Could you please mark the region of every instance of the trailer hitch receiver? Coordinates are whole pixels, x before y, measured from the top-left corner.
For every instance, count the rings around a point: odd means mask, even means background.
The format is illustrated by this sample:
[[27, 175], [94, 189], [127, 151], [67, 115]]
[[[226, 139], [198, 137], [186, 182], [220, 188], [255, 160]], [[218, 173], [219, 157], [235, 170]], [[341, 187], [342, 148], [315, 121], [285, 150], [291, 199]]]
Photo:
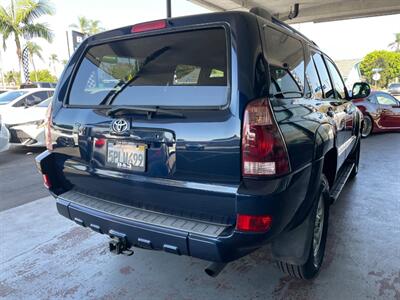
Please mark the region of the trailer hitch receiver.
[[119, 254], [123, 254], [129, 256], [131, 256], [134, 252], [128, 248], [127, 244], [126, 235], [119, 232], [113, 231], [115, 230], [109, 230], [109, 235], [111, 239], [109, 242], [109, 248], [110, 252], [118, 255]]

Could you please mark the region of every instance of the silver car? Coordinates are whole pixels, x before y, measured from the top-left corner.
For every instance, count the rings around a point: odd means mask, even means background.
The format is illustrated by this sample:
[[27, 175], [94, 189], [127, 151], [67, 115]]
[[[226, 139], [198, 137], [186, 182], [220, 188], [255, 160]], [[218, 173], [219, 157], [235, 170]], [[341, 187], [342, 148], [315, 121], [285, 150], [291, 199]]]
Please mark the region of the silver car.
[[388, 92], [394, 96], [400, 96], [400, 83], [391, 83], [388, 88]]

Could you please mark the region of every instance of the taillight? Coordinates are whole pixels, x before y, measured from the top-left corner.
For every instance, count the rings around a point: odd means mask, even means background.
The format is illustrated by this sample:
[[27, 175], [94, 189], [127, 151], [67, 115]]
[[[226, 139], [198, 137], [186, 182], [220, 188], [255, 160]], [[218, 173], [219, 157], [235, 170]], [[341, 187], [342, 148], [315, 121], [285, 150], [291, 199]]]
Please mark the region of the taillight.
[[290, 169], [289, 164], [289, 160], [286, 148], [281, 134], [274, 120], [270, 105], [268, 99], [258, 99], [250, 102], [247, 106], [244, 113], [242, 137], [242, 171], [244, 176], [253, 176], [268, 175], [273, 176], [288, 173]]
[[94, 144], [96, 148], [102, 148], [105, 144], [106, 142], [104, 138], [95, 138], [94, 140]]
[[271, 226], [272, 222], [272, 217], [268, 215], [255, 216], [253, 215], [244, 215], [238, 214], [237, 216], [236, 225], [236, 229], [240, 231], [253, 232], [265, 232], [269, 230]]
[[51, 136], [51, 128], [52, 122], [51, 118], [52, 110], [52, 103], [51, 101], [46, 111], [45, 124], [45, 128], [44, 126], [45, 132], [45, 140], [46, 148], [49, 150], [53, 150], [53, 146]]
[[43, 174], [43, 180], [44, 186], [48, 189], [52, 188], [51, 187], [51, 182], [48, 175], [47, 174]]
[[166, 20], [158, 20], [154, 21], [137, 24], [132, 26], [131, 31], [132, 33], [136, 33], [154, 30], [162, 29], [167, 27], [167, 25]]

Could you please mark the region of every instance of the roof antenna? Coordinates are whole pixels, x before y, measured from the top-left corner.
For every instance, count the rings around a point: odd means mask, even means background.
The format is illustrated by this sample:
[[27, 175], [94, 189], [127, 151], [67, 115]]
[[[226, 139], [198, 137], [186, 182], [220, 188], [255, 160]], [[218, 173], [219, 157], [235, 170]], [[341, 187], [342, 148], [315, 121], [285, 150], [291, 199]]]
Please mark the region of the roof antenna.
[[288, 17], [288, 19], [293, 19], [297, 17], [299, 13], [299, 3], [295, 3], [293, 7], [291, 5], [290, 10]]

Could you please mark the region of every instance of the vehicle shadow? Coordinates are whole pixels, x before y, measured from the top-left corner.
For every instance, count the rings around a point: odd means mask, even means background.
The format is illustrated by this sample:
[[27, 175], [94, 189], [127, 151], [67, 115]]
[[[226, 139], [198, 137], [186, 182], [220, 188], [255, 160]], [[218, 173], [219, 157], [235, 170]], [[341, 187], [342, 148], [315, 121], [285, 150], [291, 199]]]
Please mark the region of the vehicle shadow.
[[20, 159], [24, 156], [32, 156], [33, 158], [45, 150], [45, 148], [41, 147], [35, 147], [15, 146], [11, 146], [9, 150], [0, 153], [0, 165], [3, 164], [8, 164]]

